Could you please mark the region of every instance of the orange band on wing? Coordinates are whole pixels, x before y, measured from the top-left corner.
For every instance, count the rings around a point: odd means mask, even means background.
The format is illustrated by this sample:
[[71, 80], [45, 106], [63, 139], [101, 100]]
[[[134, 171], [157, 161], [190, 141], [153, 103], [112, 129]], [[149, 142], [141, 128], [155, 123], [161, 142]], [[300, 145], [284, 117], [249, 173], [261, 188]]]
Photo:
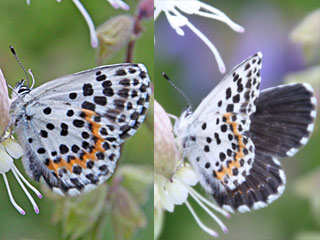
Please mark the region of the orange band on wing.
[[91, 117], [97, 116], [99, 115], [90, 110], [85, 109], [81, 109], [84, 114], [85, 112], [85, 115], [84, 119], [92, 125], [92, 132], [93, 136], [95, 136], [97, 140], [92, 149], [92, 152], [85, 152], [82, 158], [82, 160], [78, 158], [75, 158], [71, 159], [69, 163], [64, 159], [62, 157], [59, 162], [60, 163], [56, 163], [50, 159], [48, 167], [49, 169], [54, 171], [57, 175], [58, 177], [58, 169], [63, 167], [67, 169], [71, 174], [72, 172], [72, 168], [74, 164], [78, 165], [82, 168], [87, 168], [86, 163], [87, 160], [97, 160], [96, 153], [97, 152], [105, 152], [105, 150], [102, 146], [102, 145], [105, 140], [100, 134], [99, 131], [102, 125], [97, 123], [91, 119], [93, 118]]
[[233, 127], [232, 128], [233, 133], [237, 138], [239, 150], [237, 151], [234, 159], [231, 163], [227, 165], [227, 167], [221, 166], [223, 167], [219, 170], [221, 171], [214, 171], [213, 175], [217, 177], [216, 178], [223, 182], [223, 179], [225, 176], [227, 174], [231, 176], [233, 175], [232, 172], [232, 168], [237, 167], [235, 168], [240, 168], [239, 160], [245, 156], [243, 152], [243, 150], [245, 147], [245, 145], [242, 140], [243, 140], [243, 136], [238, 132], [238, 124], [235, 122], [233, 122], [230, 120], [232, 115], [231, 113], [226, 113], [223, 115], [226, 119], [226, 122]]

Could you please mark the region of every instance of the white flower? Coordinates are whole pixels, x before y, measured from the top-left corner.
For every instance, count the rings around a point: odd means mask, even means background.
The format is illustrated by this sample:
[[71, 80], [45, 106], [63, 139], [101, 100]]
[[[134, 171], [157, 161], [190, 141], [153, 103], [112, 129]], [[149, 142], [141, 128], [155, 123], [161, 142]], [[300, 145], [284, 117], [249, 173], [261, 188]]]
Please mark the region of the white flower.
[[198, 15], [204, 17], [213, 19], [224, 22], [231, 27], [234, 31], [239, 32], [244, 32], [244, 28], [239, 25], [235, 23], [227, 16], [219, 10], [209, 5], [198, 0], [155, 0], [154, 20], [156, 20], [160, 13], [164, 12], [166, 16], [171, 27], [176, 31], [178, 35], [184, 36], [184, 32], [181, 27], [187, 26], [191, 30], [207, 45], [214, 55], [216, 59], [220, 72], [223, 73], [225, 72], [225, 66], [223, 61], [217, 49], [209, 39], [197, 28], [192, 24], [184, 14], [194, 15]]
[[11, 137], [13, 136], [9, 137], [10, 132], [6, 128], [9, 122], [9, 111], [10, 101], [8, 97], [8, 92], [5, 79], [0, 69], [0, 131], [0, 173], [3, 177], [7, 190], [10, 200], [13, 206], [23, 215], [25, 215], [25, 211], [16, 203], [12, 195], [8, 180], [5, 174], [11, 170], [18, 182], [32, 204], [34, 209], [37, 214], [39, 213], [39, 209], [37, 205], [32, 197], [26, 188], [25, 185], [29, 187], [40, 199], [42, 196], [23, 176], [16, 167], [13, 162], [13, 158], [20, 158], [23, 154], [23, 150], [19, 144]]
[[[91, 17], [80, 1], [81, 0], [72, 0], [75, 5], [83, 16], [88, 26], [90, 34], [90, 39], [91, 45], [93, 48], [97, 48], [99, 44], [99, 43], [95, 29], [95, 26], [93, 21]], [[120, 8], [124, 10], [129, 10], [129, 6], [124, 2], [121, 0], [108, 0], [109, 3], [116, 9]], [[26, 0], [28, 5], [30, 5], [30, 0]], [[57, 2], [61, 2], [61, 0], [57, 0]]]
[[[11, 170], [18, 182], [32, 204], [36, 214], [39, 214], [39, 209], [36, 203], [24, 185], [28, 186], [41, 200], [42, 196], [41, 193], [30, 184], [19, 171], [13, 162], [13, 158], [18, 159], [23, 155], [23, 150], [17, 142], [13, 138], [9, 138], [0, 144], [0, 173], [2, 174], [7, 190], [10, 200], [13, 206], [23, 215], [25, 215], [25, 211], [17, 204], [13, 197], [6, 174], [8, 172]], [[6, 133], [9, 134], [9, 132]]]
[[154, 158], [155, 164], [154, 189], [154, 202], [155, 240], [159, 235], [162, 227], [163, 215], [163, 211], [173, 212], [175, 205], [185, 204], [195, 220], [203, 230], [212, 236], [218, 237], [218, 234], [213, 230], [207, 227], [198, 217], [188, 200], [189, 196], [194, 199], [197, 203], [212, 219], [218, 223], [224, 232], [227, 232], [227, 228], [213, 212], [212, 210], [218, 211], [226, 217], [229, 218], [229, 214], [219, 207], [215, 205], [202, 196], [196, 191], [193, 188], [199, 181], [198, 177], [190, 165], [177, 160], [181, 155], [176, 147], [172, 132], [172, 126], [167, 114], [159, 104], [154, 100], [155, 124], [154, 138], [155, 148]]
[[[99, 40], [98, 40], [95, 28], [95, 26], [92, 19], [87, 11], [84, 7], [79, 0], [72, 0], [80, 12], [83, 16], [87, 24], [89, 29], [91, 42], [91, 46], [94, 48], [97, 48], [99, 44]], [[129, 6], [121, 0], [108, 0], [111, 5], [116, 9], [121, 8], [125, 10], [129, 10]]]
[[95, 26], [92, 19], [87, 11], [84, 7], [79, 0], [72, 0], [73, 2], [76, 6], [80, 12], [83, 16], [87, 24], [89, 29], [91, 42], [91, 45], [93, 48], [97, 48], [99, 44], [99, 43], [95, 29]]
[[185, 165], [178, 166], [176, 171], [170, 180], [158, 174], [155, 174], [154, 181], [155, 181], [154, 198], [155, 207], [171, 212], [175, 211], [174, 210], [174, 206], [177, 205], [185, 204], [196, 221], [201, 228], [206, 232], [212, 236], [218, 237], [218, 234], [213, 230], [209, 228], [200, 220], [198, 216], [195, 212], [188, 200], [188, 196], [191, 196], [197, 203], [213, 220], [217, 222], [225, 233], [227, 233], [227, 228], [217, 216], [209, 208], [219, 212], [229, 219], [230, 215], [222, 209], [209, 201], [192, 188], [192, 186], [195, 186], [199, 181], [193, 169], [187, 164], [183, 164]]

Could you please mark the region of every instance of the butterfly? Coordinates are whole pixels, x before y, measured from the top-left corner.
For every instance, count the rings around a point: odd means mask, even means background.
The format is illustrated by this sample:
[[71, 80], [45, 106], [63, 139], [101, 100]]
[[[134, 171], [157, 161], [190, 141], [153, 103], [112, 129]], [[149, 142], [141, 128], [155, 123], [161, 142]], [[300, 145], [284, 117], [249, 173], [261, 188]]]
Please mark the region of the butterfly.
[[286, 180], [279, 158], [286, 157], [292, 157], [302, 146], [306, 144], [314, 128], [314, 123], [316, 115], [316, 99], [313, 94], [313, 88], [308, 84], [302, 83], [283, 85], [259, 91], [261, 79], [260, 72], [262, 64], [262, 54], [258, 52], [235, 67], [209, 94], [193, 113], [189, 107], [175, 123], [174, 130], [175, 134], [178, 138], [183, 149], [184, 155], [189, 161], [199, 177], [201, 185], [215, 200], [218, 204], [226, 210], [232, 212], [236, 210], [240, 212], [245, 212], [265, 207], [279, 197], [284, 192]]
[[12, 125], [25, 152], [22, 162], [29, 177], [37, 181], [43, 179], [52, 190], [61, 195], [68, 195], [73, 196], [90, 190], [103, 183], [114, 173], [120, 154], [120, 146], [128, 138], [134, 135], [140, 125], [146, 117], [151, 94], [150, 81], [146, 67], [142, 64], [135, 64], [126, 63], [99, 67], [55, 79], [33, 89], [25, 84], [24, 80], [18, 82], [12, 92], [12, 101], [10, 109], [10, 116]]

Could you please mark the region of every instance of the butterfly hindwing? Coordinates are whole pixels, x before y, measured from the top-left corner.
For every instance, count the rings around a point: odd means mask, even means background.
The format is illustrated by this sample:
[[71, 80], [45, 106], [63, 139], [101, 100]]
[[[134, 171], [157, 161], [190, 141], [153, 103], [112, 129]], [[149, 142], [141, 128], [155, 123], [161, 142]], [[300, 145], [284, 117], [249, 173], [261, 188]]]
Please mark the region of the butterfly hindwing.
[[226, 188], [222, 191], [216, 191], [211, 194], [219, 205], [228, 211], [233, 212], [233, 210], [237, 210], [240, 212], [246, 212], [252, 209], [259, 209], [265, 207], [272, 202], [281, 196], [285, 188], [286, 179], [285, 175], [277, 158], [259, 152], [255, 152], [255, 158], [250, 170], [250, 174], [247, 175], [245, 180], [234, 189]]
[[218, 203], [226, 209], [230, 211], [234, 209], [244, 212], [265, 207], [280, 196], [284, 192], [286, 179], [284, 172], [281, 167], [278, 157], [293, 156], [302, 146], [306, 144], [314, 127], [316, 112], [315, 108], [316, 102], [311, 85], [306, 84], [289, 84], [264, 90], [261, 92], [256, 105], [256, 111], [251, 117], [250, 131], [245, 132], [244, 135], [252, 139], [255, 147], [255, 160], [249, 175], [247, 176], [246, 181], [239, 185], [239, 187], [233, 190], [228, 189], [224, 192], [216, 192], [212, 195]]
[[[117, 160], [120, 155], [120, 146], [125, 139], [133, 135], [144, 119], [148, 108], [151, 91], [149, 78], [145, 67], [141, 64], [120, 64], [97, 68], [60, 78], [47, 83], [33, 90], [24, 97], [25, 106], [23, 110], [24, 114], [20, 115], [27, 121], [19, 121], [16, 127], [19, 139], [25, 144], [26, 154], [23, 160], [26, 170], [32, 178], [39, 181], [41, 176], [53, 190], [61, 194], [75, 195], [83, 191], [87, 191], [102, 183], [111, 176], [115, 169]], [[17, 112], [21, 111], [18, 107]]]

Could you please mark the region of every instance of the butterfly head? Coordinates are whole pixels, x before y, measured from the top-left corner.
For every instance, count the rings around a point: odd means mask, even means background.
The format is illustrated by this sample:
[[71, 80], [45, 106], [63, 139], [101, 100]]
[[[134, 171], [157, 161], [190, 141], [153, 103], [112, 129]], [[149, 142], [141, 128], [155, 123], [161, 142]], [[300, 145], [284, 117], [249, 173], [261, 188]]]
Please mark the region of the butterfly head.
[[[15, 87], [14, 86], [11, 98], [12, 96], [12, 101], [17, 98], [19, 98], [24, 95], [30, 92], [34, 85], [35, 81], [33, 74], [30, 68], [28, 71], [30, 73], [28, 74], [25, 68], [18, 57], [13, 47], [11, 46], [10, 45], [10, 49], [12, 53], [15, 57], [20, 66], [24, 72], [26, 79], [26, 80], [23, 79], [17, 83]], [[32, 84], [30, 87], [29, 82], [30, 79], [29, 76], [30, 75], [32, 79]], [[26, 82], [26, 86], [25, 84]]]
[[25, 85], [25, 81], [23, 78], [21, 81], [17, 82], [17, 83], [14, 88], [12, 94], [12, 99], [22, 96], [30, 92], [31, 91], [31, 87], [30, 89], [29, 87]]

